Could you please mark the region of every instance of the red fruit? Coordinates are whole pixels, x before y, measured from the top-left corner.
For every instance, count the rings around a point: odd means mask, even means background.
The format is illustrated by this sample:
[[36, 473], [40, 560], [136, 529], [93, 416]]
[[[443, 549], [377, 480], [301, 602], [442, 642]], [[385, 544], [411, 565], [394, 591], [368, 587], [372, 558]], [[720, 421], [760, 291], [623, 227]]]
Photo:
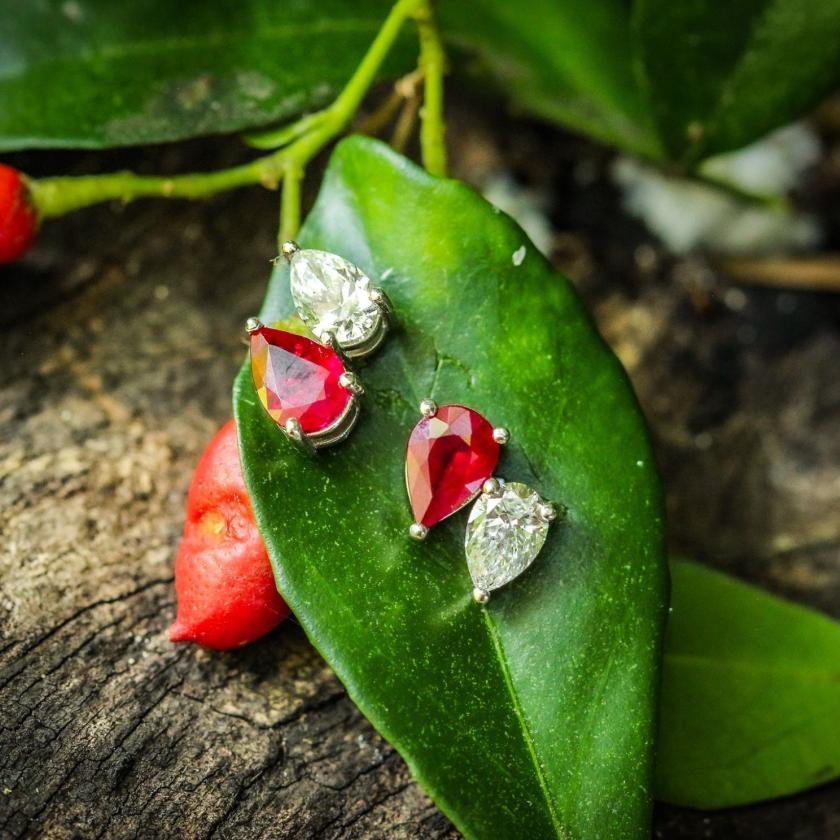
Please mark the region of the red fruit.
[[20, 173], [13, 168], [0, 164], [0, 263], [7, 263], [17, 260], [27, 251], [35, 237], [37, 230], [37, 214], [30, 200], [29, 191]]
[[205, 450], [194, 472], [188, 496], [186, 522], [175, 565], [175, 583], [178, 600], [177, 618], [170, 630], [170, 639], [176, 642], [191, 641], [213, 649], [229, 649], [247, 644], [273, 629], [289, 615], [289, 609], [277, 591], [268, 556], [254, 519], [241, 472], [235, 426], [232, 420], [222, 427]]

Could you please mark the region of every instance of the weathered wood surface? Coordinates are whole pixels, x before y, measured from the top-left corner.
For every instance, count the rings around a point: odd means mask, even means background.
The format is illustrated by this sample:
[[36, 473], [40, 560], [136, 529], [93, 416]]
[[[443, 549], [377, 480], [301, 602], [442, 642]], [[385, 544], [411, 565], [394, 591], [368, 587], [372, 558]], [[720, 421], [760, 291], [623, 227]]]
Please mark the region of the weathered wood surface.
[[[209, 436], [229, 415], [230, 384], [243, 352], [238, 327], [258, 306], [273, 251], [275, 199], [253, 190], [201, 205], [151, 203], [123, 210], [97, 209], [54, 224], [27, 263], [1, 272], [0, 333], [0, 837], [445, 838], [458, 836], [413, 782], [401, 760], [362, 718], [328, 669], [292, 622], [244, 651], [220, 654], [170, 644], [165, 632], [174, 615], [172, 565], [190, 470]], [[583, 231], [561, 240], [558, 261], [576, 274], [605, 334], [627, 364], [652, 423], [668, 488], [673, 544], [683, 551], [840, 617], [840, 434], [840, 304], [833, 298], [759, 291], [701, 290], [711, 278], [701, 266], [657, 260], [641, 231], [617, 218], [615, 198], [599, 182], [569, 194], [571, 162], [589, 151], [527, 137], [513, 162], [552, 152], [551, 183], [564, 194], [553, 214], [558, 229]], [[657, 810], [657, 836], [672, 838], [824, 838], [840, 836], [840, 787], [835, 785], [782, 802], [710, 816], [666, 807]], [[476, 159], [463, 154], [460, 164], [467, 173]]]

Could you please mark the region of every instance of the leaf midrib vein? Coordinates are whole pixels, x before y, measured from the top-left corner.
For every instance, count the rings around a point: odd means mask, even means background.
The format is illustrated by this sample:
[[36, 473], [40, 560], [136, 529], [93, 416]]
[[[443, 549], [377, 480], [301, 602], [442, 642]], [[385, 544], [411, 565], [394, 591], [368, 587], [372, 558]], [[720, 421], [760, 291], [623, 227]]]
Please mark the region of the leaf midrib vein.
[[535, 772], [541, 791], [546, 802], [553, 827], [557, 837], [563, 837], [564, 833], [556, 805], [552, 795], [535, 747], [534, 738], [512, 678], [504, 649], [491, 615], [488, 609], [482, 608], [485, 625], [493, 645], [513, 708], [524, 734], [524, 738]]

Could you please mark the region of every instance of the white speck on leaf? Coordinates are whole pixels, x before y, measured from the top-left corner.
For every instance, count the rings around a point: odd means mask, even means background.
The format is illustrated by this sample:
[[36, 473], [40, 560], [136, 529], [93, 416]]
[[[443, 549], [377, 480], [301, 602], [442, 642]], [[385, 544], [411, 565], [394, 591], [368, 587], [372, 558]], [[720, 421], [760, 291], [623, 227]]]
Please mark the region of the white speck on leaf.
[[526, 246], [522, 245], [520, 248], [515, 251], [512, 255], [512, 259], [513, 265], [517, 267], [521, 265], [525, 258], [527, 250]]

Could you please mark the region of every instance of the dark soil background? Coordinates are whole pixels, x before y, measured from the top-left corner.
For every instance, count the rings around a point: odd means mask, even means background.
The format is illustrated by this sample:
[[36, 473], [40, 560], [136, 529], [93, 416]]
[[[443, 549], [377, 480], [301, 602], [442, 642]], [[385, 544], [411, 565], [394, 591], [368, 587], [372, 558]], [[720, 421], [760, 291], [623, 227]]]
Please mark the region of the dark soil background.
[[[176, 611], [171, 572], [191, 469], [210, 436], [230, 414], [230, 384], [242, 357], [241, 323], [258, 308], [274, 252], [278, 198], [255, 187], [203, 203], [151, 201], [87, 210], [47, 225], [37, 247], [21, 264], [0, 270], [0, 724], [0, 837], [450, 838], [455, 832], [411, 779], [402, 760], [366, 723], [293, 621], [243, 651], [222, 654], [169, 644], [166, 630]], [[641, 226], [626, 217], [607, 176], [611, 153], [541, 125], [504, 119], [461, 97], [449, 114], [453, 174], [474, 183], [499, 170], [544, 193], [555, 235], [554, 263], [571, 277], [628, 370], [651, 426], [666, 486], [672, 549], [840, 618], [840, 296], [733, 284], [705, 258], [670, 258]], [[779, 801], [713, 814], [657, 805], [654, 834], [664, 838], [839, 838], [840, 784]], [[134, 169], [171, 172], [228, 165], [247, 155], [237, 139], [213, 139], [169, 147], [98, 154], [38, 153], [6, 159], [35, 174]], [[825, 218], [829, 250], [840, 250], [840, 142], [827, 128], [825, 157], [801, 199]]]

